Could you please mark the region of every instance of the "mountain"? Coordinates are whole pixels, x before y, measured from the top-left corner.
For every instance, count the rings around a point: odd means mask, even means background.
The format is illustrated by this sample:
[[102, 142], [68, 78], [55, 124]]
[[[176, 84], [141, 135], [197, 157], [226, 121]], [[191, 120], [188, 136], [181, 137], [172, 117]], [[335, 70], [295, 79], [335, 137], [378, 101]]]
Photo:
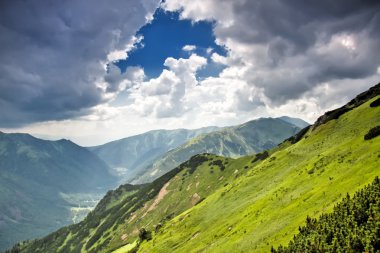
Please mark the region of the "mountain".
[[[109, 172], [108, 166], [96, 156], [87, 150], [67, 140], [47, 141], [39, 139], [27, 134], [12, 134], [0, 133], [0, 250], [10, 246], [18, 241], [45, 235], [62, 226], [72, 223], [75, 215], [79, 215], [87, 209], [81, 210], [78, 205], [82, 204], [82, 207], [88, 207], [91, 203], [93, 206], [96, 202], [93, 198], [97, 199], [108, 189], [114, 187], [116, 180]], [[84, 205], [83, 201], [92, 201]]]
[[[200, 135], [191, 139], [182, 145], [169, 151], [159, 158], [154, 161], [152, 165], [142, 170], [131, 183], [137, 183], [148, 182], [153, 180], [174, 168], [194, 155], [204, 153], [210, 153], [230, 157], [239, 157], [245, 155], [257, 153], [274, 147], [285, 139], [297, 133], [301, 129], [292, 123], [288, 123], [286, 120], [279, 118], [262, 118], [250, 121], [237, 126], [227, 127], [220, 130]], [[287, 118], [297, 122], [303, 122], [303, 120]]]
[[278, 118], [287, 122], [296, 126], [297, 126], [302, 129], [310, 125], [310, 124], [303, 120], [298, 118], [294, 118], [286, 116], [283, 116]]
[[131, 179], [142, 169], [148, 166], [159, 157], [168, 151], [181, 145], [188, 140], [201, 134], [211, 132], [220, 128], [215, 127], [207, 127], [193, 130], [182, 129], [172, 130], [156, 130], [114, 141], [99, 146], [89, 147], [87, 148], [97, 155], [109, 165], [113, 171], [114, 174], [121, 178], [121, 181], [127, 182]]
[[[344, 106], [323, 115], [311, 126], [304, 129], [272, 149], [253, 155], [243, 156], [236, 159], [209, 154], [199, 154], [150, 183], [139, 186], [124, 185], [109, 193], [82, 222], [61, 229], [41, 239], [15, 245], [11, 252], [151, 252], [270, 252], [271, 248], [277, 249], [281, 245], [286, 245], [293, 238], [302, 245], [302, 237], [294, 237], [300, 228], [304, 231], [305, 220], [312, 220], [321, 215], [331, 213], [335, 206], [348, 194], [352, 196], [355, 192], [366, 192], [365, 186], [372, 182], [380, 173], [379, 167], [380, 149], [380, 105], [380, 83], [366, 92], [361, 94]], [[342, 219], [330, 223], [336, 230], [345, 229], [346, 225], [356, 224], [354, 219], [364, 220], [369, 217], [371, 231], [364, 231], [368, 239], [380, 229], [378, 222], [372, 222], [380, 216], [380, 212], [376, 204], [357, 208], [370, 211], [371, 217], [361, 216], [362, 212], [353, 216], [348, 213], [351, 207], [344, 206]], [[366, 247], [370, 249], [379, 250], [376, 240], [368, 240]], [[338, 251], [344, 247], [337, 244]]]
[[[308, 216], [314, 218], [323, 213], [330, 213], [335, 205], [348, 194], [352, 195], [362, 189], [380, 175], [379, 165], [380, 149], [379, 132], [370, 139], [366, 138], [367, 134], [380, 125], [380, 106], [371, 106], [380, 96], [380, 83], [366, 92], [359, 95], [345, 106], [329, 112], [319, 118], [316, 123], [301, 135], [296, 135], [273, 149], [255, 156], [237, 159], [230, 169], [236, 171], [236, 177], [208, 196], [198, 205], [187, 210], [164, 224], [159, 231], [155, 232], [151, 224], [142, 222], [146, 229], [152, 231], [152, 240], [140, 240], [139, 252], [198, 252], [203, 251], [214, 252], [246, 252], [269, 252], [272, 246], [286, 245], [298, 231]], [[380, 213], [378, 208], [374, 210], [379, 217]], [[375, 227], [379, 232], [379, 222]]]

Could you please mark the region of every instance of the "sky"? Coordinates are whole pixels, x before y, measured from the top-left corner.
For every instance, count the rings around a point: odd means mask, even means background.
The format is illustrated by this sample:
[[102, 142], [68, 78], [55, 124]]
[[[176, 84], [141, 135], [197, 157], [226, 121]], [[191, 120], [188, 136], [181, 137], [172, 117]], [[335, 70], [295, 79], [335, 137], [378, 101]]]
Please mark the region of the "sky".
[[56, 1], [40, 0], [0, 1], [0, 131], [29, 133], [35, 136], [48, 139], [66, 138], [85, 146], [95, 145], [156, 129], [196, 128], [213, 125], [218, 126], [236, 125], [259, 117], [276, 117], [284, 115], [301, 118], [311, 123], [326, 111], [343, 105], [359, 93], [380, 82], [380, 1], [360, 0], [324, 0], [316, 1], [286, 0], [167, 0], [163, 2], [156, 0], [123, 0], [95, 1], [75, 0]]

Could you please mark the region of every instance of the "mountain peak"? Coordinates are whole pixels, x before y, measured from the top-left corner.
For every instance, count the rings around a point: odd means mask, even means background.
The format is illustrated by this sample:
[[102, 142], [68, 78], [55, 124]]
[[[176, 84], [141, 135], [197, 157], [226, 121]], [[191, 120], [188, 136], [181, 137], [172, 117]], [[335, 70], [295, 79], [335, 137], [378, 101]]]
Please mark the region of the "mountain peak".
[[306, 127], [310, 125], [310, 124], [302, 119], [298, 118], [291, 117], [287, 116], [282, 116], [277, 118], [278, 119], [280, 119], [284, 121], [294, 125], [300, 127], [301, 129]]

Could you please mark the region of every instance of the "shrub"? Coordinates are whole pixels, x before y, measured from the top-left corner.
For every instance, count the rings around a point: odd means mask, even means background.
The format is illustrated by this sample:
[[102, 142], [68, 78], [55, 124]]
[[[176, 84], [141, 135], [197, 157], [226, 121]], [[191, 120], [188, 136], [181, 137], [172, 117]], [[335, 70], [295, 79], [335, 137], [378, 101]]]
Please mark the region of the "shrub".
[[376, 107], [380, 105], [380, 98], [377, 99], [370, 104], [370, 107]]
[[141, 228], [139, 231], [139, 235], [140, 241], [148, 240], [146, 241], [148, 241], [152, 239], [152, 236], [151, 231], [146, 230], [145, 228]]
[[155, 233], [158, 233], [159, 231], [162, 227], [162, 223], [159, 223], [153, 227], [155, 227]]
[[212, 165], [218, 166], [221, 171], [222, 171], [226, 168], [225, 167], [222, 161], [222, 160], [217, 160], [213, 161], [210, 163], [212, 167]]
[[265, 160], [268, 156], [269, 158], [269, 153], [266, 151], [264, 151], [264, 152], [256, 154], [255, 158], [252, 160], [252, 164], [253, 163], [260, 160]]
[[198, 167], [204, 163], [204, 162], [208, 161], [208, 158], [204, 155], [206, 154], [200, 154], [192, 157], [187, 161], [181, 164], [180, 167], [181, 168], [189, 167], [189, 173], [192, 174], [193, 174], [197, 167]]
[[364, 137], [364, 140], [369, 140], [374, 138], [380, 135], [380, 126], [376, 126], [376, 127], [371, 128], [368, 132]]
[[311, 125], [308, 126], [299, 131], [298, 133], [291, 137], [285, 140], [285, 141], [289, 141], [293, 144], [294, 144], [301, 140], [308, 131], [310, 129]]
[[272, 247], [270, 252], [276, 253], [311, 252], [379, 252], [380, 248], [380, 240], [379, 236], [380, 226], [380, 212], [379, 208], [380, 204], [380, 181], [377, 176], [372, 184], [359, 191], [352, 198], [349, 194], [338, 204], [334, 208], [333, 213], [323, 214], [317, 219], [307, 217], [305, 225], [299, 228], [299, 232], [285, 247], [281, 245], [276, 249]]

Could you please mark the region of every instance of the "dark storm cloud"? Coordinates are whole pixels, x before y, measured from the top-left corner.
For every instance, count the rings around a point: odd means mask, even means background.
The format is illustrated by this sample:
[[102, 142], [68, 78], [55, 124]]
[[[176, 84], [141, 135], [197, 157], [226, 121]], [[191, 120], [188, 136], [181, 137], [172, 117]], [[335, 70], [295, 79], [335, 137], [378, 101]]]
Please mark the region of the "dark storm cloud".
[[[342, 79], [362, 79], [375, 75], [380, 64], [380, 58], [377, 53], [380, 49], [380, 1], [339, 0], [303, 1], [298, 0], [282, 1], [277, 0], [267, 1], [237, 1], [232, 4], [234, 21], [232, 26], [216, 26], [215, 31], [217, 37], [225, 41], [230, 38], [251, 48], [257, 47], [258, 54], [248, 55], [244, 58], [250, 62], [249, 56], [255, 63], [253, 69], [247, 73], [246, 78], [256, 85], [263, 88], [265, 93], [274, 104], [281, 104], [290, 99], [297, 98], [322, 83]], [[264, 47], [266, 52], [262, 53]]]
[[[296, 51], [304, 50], [312, 46], [321, 35], [327, 37], [334, 33], [346, 31], [357, 32], [368, 28], [374, 18], [379, 14], [380, 1], [339, 0], [335, 1], [328, 0], [314, 1], [305, 1], [295, 0], [285, 1], [273, 0], [265, 1], [259, 0], [257, 1], [246, 1], [234, 3], [234, 25], [228, 29], [223, 28], [218, 31], [220, 35], [226, 34], [247, 43], [266, 43], [270, 41], [274, 38], [281, 38], [295, 46]], [[380, 33], [378, 30], [372, 30], [372, 32]]]
[[134, 1], [135, 0], [89, 1], [68, 0], [64, 1], [36, 0], [14, 0], [0, 2], [0, 10], [0, 127], [10, 127], [40, 121], [71, 118], [87, 113], [91, 107], [103, 102], [105, 98], [104, 89], [100, 89], [96, 84], [103, 81], [106, 73], [104, 66], [107, 60], [107, 56], [111, 51], [123, 49], [135, 33], [146, 21], [146, 15], [154, 10], [158, 1], [154, 0]]

